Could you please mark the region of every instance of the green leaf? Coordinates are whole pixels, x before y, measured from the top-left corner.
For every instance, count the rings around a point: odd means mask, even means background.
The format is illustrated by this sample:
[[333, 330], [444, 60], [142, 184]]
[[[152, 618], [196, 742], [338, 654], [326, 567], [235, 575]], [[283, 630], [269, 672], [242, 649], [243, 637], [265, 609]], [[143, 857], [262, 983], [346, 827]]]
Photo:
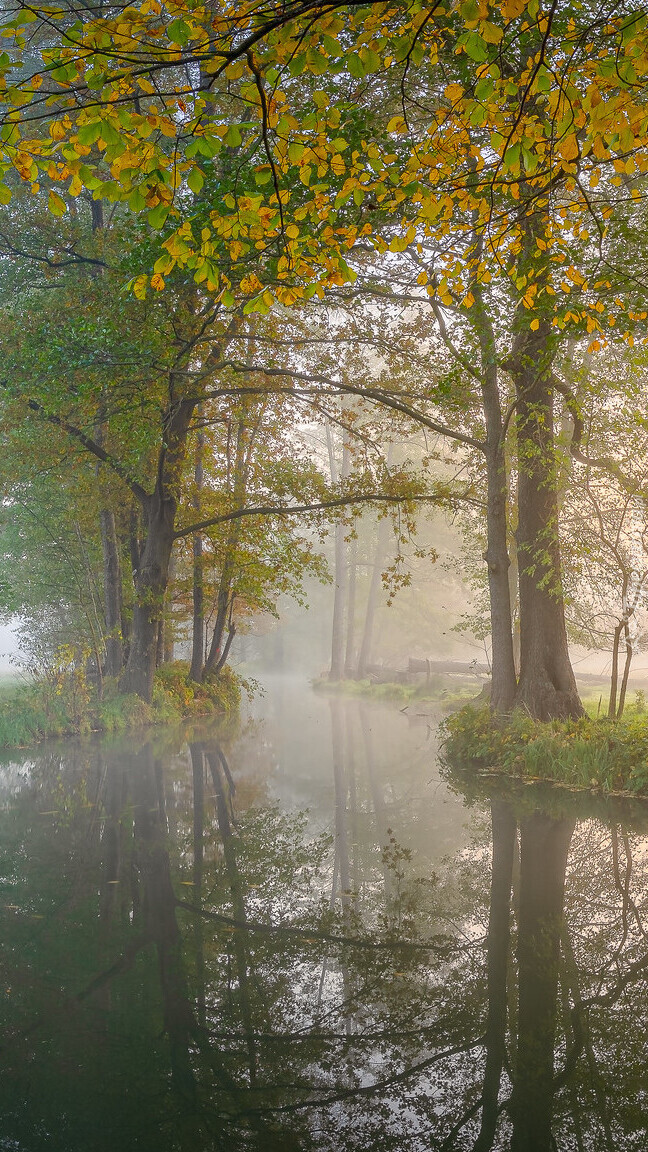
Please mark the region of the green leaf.
[[363, 78], [366, 74], [365, 64], [358, 54], [353, 54], [347, 58], [347, 67], [349, 72], [352, 77], [359, 79]]
[[85, 81], [89, 89], [94, 90], [98, 90], [102, 88], [106, 82], [106, 74], [102, 71], [94, 68], [85, 74]]
[[485, 43], [479, 33], [472, 32], [461, 38], [463, 45], [468, 56], [473, 60], [481, 63], [488, 60], [488, 52]]
[[160, 230], [163, 226], [169, 214], [169, 207], [165, 204], [160, 204], [148, 212], [147, 218], [151, 227], [156, 230]]
[[182, 19], [178, 18], [170, 23], [167, 29], [167, 33], [168, 37], [171, 42], [183, 47], [188, 43], [190, 36], [190, 28]]
[[107, 121], [100, 121], [100, 135], [107, 145], [114, 145], [122, 143], [123, 138], [122, 135], [116, 127], [111, 123]]
[[213, 158], [222, 150], [222, 142], [217, 136], [206, 135], [198, 138], [198, 152], [207, 158]]
[[240, 147], [242, 141], [240, 129], [237, 124], [231, 124], [228, 129], [224, 139], [225, 144], [230, 147]]
[[200, 169], [196, 167], [191, 170], [187, 178], [187, 182], [189, 187], [194, 194], [198, 195], [202, 189], [204, 184], [204, 175]]
[[140, 188], [135, 188], [131, 193], [128, 199], [128, 207], [134, 212], [140, 212], [144, 210], [146, 206], [146, 200], [144, 195]]
[[79, 142], [84, 145], [88, 146], [94, 143], [100, 138], [102, 126], [101, 121], [97, 120], [80, 126], [77, 132]]
[[303, 156], [305, 149], [305, 145], [294, 141], [289, 144], [288, 153], [289, 158], [292, 163], [299, 163]]

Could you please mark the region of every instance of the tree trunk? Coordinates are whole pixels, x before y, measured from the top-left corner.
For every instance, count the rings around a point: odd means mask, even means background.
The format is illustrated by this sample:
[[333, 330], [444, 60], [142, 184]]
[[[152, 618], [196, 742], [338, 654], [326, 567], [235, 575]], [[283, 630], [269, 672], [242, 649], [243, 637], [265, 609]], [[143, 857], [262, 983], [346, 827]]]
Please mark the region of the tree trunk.
[[550, 1152], [552, 1145], [551, 1129], [554, 1086], [554, 1049], [557, 1013], [558, 976], [563, 914], [565, 869], [574, 823], [567, 819], [557, 820], [536, 811], [521, 823], [520, 907], [518, 933], [519, 997], [517, 1054], [511, 1110], [513, 1125], [511, 1152]]
[[171, 386], [169, 406], [163, 424], [165, 432], [158, 463], [156, 488], [152, 494], [142, 499], [145, 523], [145, 538], [139, 559], [139, 566], [134, 574], [135, 600], [129, 657], [123, 678], [123, 691], [136, 693], [150, 703], [152, 698], [159, 624], [163, 617], [165, 593], [167, 588], [174, 539], [177, 499], [190, 421], [195, 405], [195, 400], [176, 399]]
[[[233, 587], [236, 570], [236, 552], [241, 537], [242, 521], [233, 520], [231, 524], [225, 545], [216, 601], [216, 618], [210, 646], [203, 672], [203, 676], [216, 673], [224, 662], [223, 656], [225, 631], [231, 621], [233, 601]], [[246, 438], [247, 429], [244, 417], [239, 420], [237, 431], [236, 451], [234, 464], [233, 499], [233, 507], [237, 509], [242, 508], [245, 502], [251, 453], [257, 428], [253, 426], [248, 440]]]
[[558, 508], [555, 473], [556, 465], [553, 424], [553, 391], [550, 378], [551, 356], [547, 349], [550, 331], [544, 321], [535, 333], [528, 327], [528, 317], [523, 317], [524, 328], [517, 335], [510, 364], [517, 395], [518, 468], [518, 526], [517, 537], [520, 599], [520, 675], [515, 703], [540, 720], [581, 716], [583, 712], [569, 655], [565, 620], [558, 535]]
[[352, 677], [355, 670], [355, 612], [357, 576], [357, 540], [354, 536], [351, 546], [348, 569], [347, 625], [345, 659], [345, 677]]
[[377, 540], [366, 605], [363, 632], [358, 659], [357, 672], [358, 679], [365, 679], [367, 672], [367, 667], [371, 659], [375, 616], [378, 603], [382, 571], [386, 555], [389, 536], [390, 523], [386, 517], [379, 520]]
[[507, 529], [508, 488], [505, 449], [505, 433], [499, 391], [497, 353], [494, 329], [484, 303], [481, 287], [476, 283], [472, 289], [475, 300], [473, 319], [479, 339], [482, 371], [480, 383], [486, 431], [486, 448], [487, 504], [486, 511], [487, 547], [484, 556], [488, 573], [492, 653], [491, 709], [508, 713], [513, 706], [517, 684], [514, 660]]
[[158, 622], [158, 626], [156, 648], [155, 667], [158, 668], [163, 664], [164, 660], [165, 638], [165, 620], [163, 614]]
[[624, 634], [626, 653], [619, 697], [619, 701], [616, 716], [617, 720], [621, 718], [624, 711], [626, 696], [631, 664], [633, 656], [633, 649], [628, 620], [626, 619], [624, 623]]
[[157, 492], [149, 500], [146, 535], [139, 566], [135, 579], [136, 599], [133, 612], [133, 620], [129, 658], [123, 679], [123, 689], [128, 692], [135, 692], [150, 704], [152, 697], [159, 628], [163, 613], [169, 566], [173, 544], [176, 503], [174, 498], [163, 500]]
[[231, 607], [231, 588], [235, 570], [234, 557], [238, 537], [228, 539], [226, 553], [220, 577], [216, 605], [216, 618], [209, 651], [204, 668], [203, 677], [217, 672], [223, 650], [223, 643]]
[[119, 676], [122, 670], [123, 660], [122, 633], [122, 581], [120, 557], [115, 525], [114, 512], [103, 508], [100, 512], [100, 524], [103, 564], [104, 610], [106, 633], [106, 657], [105, 672], [107, 676]]
[[608, 717], [615, 720], [617, 713], [617, 702], [619, 659], [619, 653], [621, 633], [623, 630], [623, 621], [621, 620], [614, 630], [612, 654], [612, 660], [610, 690], [608, 709]]
[[[190, 672], [190, 679], [198, 682], [202, 679], [204, 652], [204, 634], [205, 630], [204, 607], [203, 539], [202, 534], [198, 533], [193, 536], [193, 583], [192, 596], [193, 600], [192, 653]], [[195, 487], [193, 506], [196, 513], [196, 520], [200, 519], [203, 470], [204, 433], [199, 431], [197, 439], [194, 477]]]
[[[345, 665], [345, 620], [348, 590], [348, 571], [346, 559], [345, 525], [339, 521], [335, 526], [335, 549], [334, 553], [335, 579], [333, 614], [331, 634], [331, 660], [329, 679], [337, 681], [344, 679]], [[350, 452], [346, 438], [343, 444], [340, 478], [344, 480], [350, 473]], [[327, 431], [331, 476], [333, 483], [337, 481], [337, 472], [330, 429], [327, 424]]]
[[507, 537], [507, 494], [504, 455], [501, 444], [488, 446], [486, 458], [487, 480], [487, 547], [484, 558], [487, 562], [491, 629], [492, 658], [491, 709], [505, 713], [511, 711], [515, 698], [516, 684], [509, 574], [509, 561]]

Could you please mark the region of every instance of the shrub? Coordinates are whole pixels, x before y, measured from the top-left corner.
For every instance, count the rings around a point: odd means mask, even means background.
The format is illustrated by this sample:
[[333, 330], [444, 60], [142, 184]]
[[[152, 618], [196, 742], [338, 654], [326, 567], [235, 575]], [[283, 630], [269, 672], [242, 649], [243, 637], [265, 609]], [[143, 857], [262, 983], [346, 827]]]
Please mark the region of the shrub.
[[468, 708], [462, 709], [444, 721], [443, 759], [452, 769], [495, 772], [527, 778], [547, 780], [578, 788], [591, 788], [604, 791], [629, 791], [636, 794], [648, 794], [648, 714], [643, 707], [630, 708], [621, 720], [597, 719], [587, 716], [574, 720], [541, 723], [518, 711], [507, 718], [494, 716], [488, 709]]
[[65, 671], [57, 667], [55, 676], [44, 676], [26, 684], [14, 684], [0, 692], [0, 746], [24, 746], [45, 738], [87, 734], [92, 731], [119, 733], [154, 723], [177, 724], [185, 717], [214, 715], [236, 711], [240, 703], [241, 681], [228, 666], [201, 686], [188, 680], [189, 664], [179, 661], [164, 665], [156, 672], [152, 706], [133, 694], [120, 694], [116, 680], [104, 681], [104, 698], [99, 702], [91, 685], [76, 667]]

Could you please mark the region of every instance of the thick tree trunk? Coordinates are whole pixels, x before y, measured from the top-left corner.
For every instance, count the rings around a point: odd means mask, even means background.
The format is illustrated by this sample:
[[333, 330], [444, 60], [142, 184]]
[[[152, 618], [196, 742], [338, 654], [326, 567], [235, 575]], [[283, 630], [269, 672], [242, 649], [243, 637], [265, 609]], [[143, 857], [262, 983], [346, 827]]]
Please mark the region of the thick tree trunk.
[[525, 326], [516, 339], [511, 365], [517, 396], [518, 466], [518, 529], [517, 533], [520, 603], [520, 674], [515, 703], [540, 720], [581, 716], [583, 712], [569, 655], [565, 619], [558, 535], [558, 507], [556, 485], [556, 462], [553, 425], [553, 391], [550, 378], [551, 358], [547, 350], [549, 333], [543, 322], [537, 332], [532, 332], [525, 318]]
[[123, 689], [128, 692], [134, 692], [150, 703], [152, 699], [154, 674], [156, 663], [159, 628], [164, 608], [164, 599], [173, 544], [176, 503], [174, 499], [162, 500], [157, 493], [149, 501], [146, 536], [138, 570], [135, 577], [136, 600], [133, 612], [133, 622], [129, 658], [123, 679]]
[[163, 425], [165, 432], [158, 463], [156, 488], [153, 493], [142, 500], [145, 524], [145, 540], [139, 556], [138, 569], [134, 572], [135, 600], [129, 658], [122, 681], [123, 690], [136, 693], [149, 703], [152, 699], [159, 625], [163, 617], [165, 593], [168, 585], [177, 510], [177, 498], [186, 448], [187, 435], [195, 401], [175, 398], [172, 383], [168, 410]]
[[123, 662], [122, 629], [122, 580], [119, 550], [116, 532], [114, 514], [111, 510], [103, 509], [100, 513], [100, 524], [103, 564], [104, 610], [106, 633], [106, 656], [105, 673], [109, 676], [117, 676], [121, 673]]
[[552, 1147], [551, 1128], [554, 1086], [554, 1049], [557, 1013], [558, 974], [563, 914], [565, 871], [574, 822], [566, 819], [557, 820], [536, 812], [521, 823], [521, 843], [520, 905], [518, 935], [519, 996], [517, 1055], [511, 1109], [513, 1124], [511, 1152], [549, 1152]]

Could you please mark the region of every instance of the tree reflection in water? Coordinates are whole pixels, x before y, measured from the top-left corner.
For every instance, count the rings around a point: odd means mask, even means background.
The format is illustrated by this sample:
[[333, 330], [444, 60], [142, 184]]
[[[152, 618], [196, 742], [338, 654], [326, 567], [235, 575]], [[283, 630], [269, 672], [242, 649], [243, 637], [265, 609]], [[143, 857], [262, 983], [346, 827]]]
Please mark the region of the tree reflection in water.
[[475, 839], [427, 875], [399, 837], [376, 760], [371, 714], [366, 705], [333, 701], [330, 706], [331, 832], [314, 833], [305, 815], [286, 815], [238, 779], [227, 749], [236, 742], [204, 735], [173, 748], [156, 738], [125, 750], [100, 746], [42, 753], [6, 789], [0, 814], [2, 1051], [0, 1148], [55, 1152], [250, 1150], [470, 1150], [633, 1149], [645, 1146], [645, 1107], [648, 856], [640, 825], [601, 807], [595, 819], [577, 803], [542, 807], [536, 793], [497, 793], [477, 806]]

